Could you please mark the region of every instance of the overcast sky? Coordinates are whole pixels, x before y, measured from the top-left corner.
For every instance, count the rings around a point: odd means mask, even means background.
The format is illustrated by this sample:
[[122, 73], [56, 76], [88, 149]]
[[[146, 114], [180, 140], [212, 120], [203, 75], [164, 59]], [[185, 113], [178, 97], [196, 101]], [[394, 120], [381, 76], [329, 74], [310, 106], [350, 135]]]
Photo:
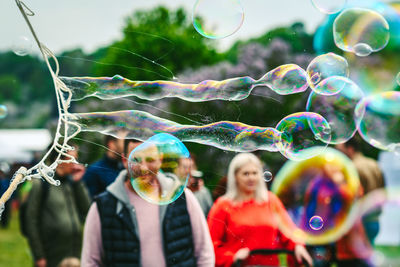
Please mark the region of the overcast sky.
[[[52, 50], [57, 52], [82, 46], [86, 52], [92, 52], [97, 48], [119, 38], [125, 17], [137, 9], [148, 9], [161, 4], [173, 8], [183, 5], [190, 13], [196, 0], [62, 0], [25, 0], [26, 5], [35, 12], [35, 16], [31, 18], [34, 27], [40, 39]], [[306, 25], [307, 29], [311, 31], [323, 20], [324, 15], [313, 7], [310, 0], [241, 0], [245, 13], [245, 17], [243, 25], [237, 33], [224, 39], [219, 46], [226, 47], [233, 41], [259, 35], [272, 27], [289, 25], [296, 21], [303, 21]], [[0, 50], [8, 49], [19, 35], [31, 37], [16, 5], [14, 0], [0, 0]]]

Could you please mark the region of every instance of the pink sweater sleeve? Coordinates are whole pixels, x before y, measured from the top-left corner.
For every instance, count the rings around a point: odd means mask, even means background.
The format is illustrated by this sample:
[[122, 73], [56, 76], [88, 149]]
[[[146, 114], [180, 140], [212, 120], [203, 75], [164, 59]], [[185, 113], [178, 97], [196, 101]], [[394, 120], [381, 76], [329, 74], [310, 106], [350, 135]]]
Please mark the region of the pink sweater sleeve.
[[84, 231], [82, 251], [81, 260], [81, 266], [90, 267], [104, 266], [102, 262], [104, 250], [103, 249], [101, 229], [101, 223], [96, 203], [94, 202], [91, 206], [87, 215], [85, 225]]
[[210, 234], [207, 223], [200, 205], [195, 197], [191, 191], [185, 188], [185, 192], [188, 212], [190, 216], [193, 236], [194, 246], [195, 252], [195, 256], [197, 260], [197, 267], [211, 267], [215, 265], [215, 256]]

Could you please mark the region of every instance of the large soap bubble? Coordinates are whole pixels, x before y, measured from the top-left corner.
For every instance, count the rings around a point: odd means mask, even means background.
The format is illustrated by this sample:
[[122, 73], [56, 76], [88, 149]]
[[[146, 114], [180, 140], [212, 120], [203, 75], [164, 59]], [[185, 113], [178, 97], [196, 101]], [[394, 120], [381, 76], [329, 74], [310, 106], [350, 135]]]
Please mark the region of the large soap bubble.
[[244, 20], [244, 13], [243, 8], [239, 0], [197, 0], [194, 6], [192, 16], [193, 24], [197, 32], [198, 32], [205, 37], [213, 39], [220, 39], [231, 35], [238, 31], [242, 25]]
[[277, 174], [272, 185], [271, 190], [281, 199], [297, 229], [293, 229], [293, 226], [278, 217], [280, 230], [291, 239], [300, 242], [313, 245], [320, 244], [326, 244], [335, 241], [348, 231], [353, 222], [353, 205], [359, 193], [359, 188], [360, 184], [357, 172], [350, 159], [340, 152], [332, 148], [326, 148], [321, 154], [321, 149], [315, 147], [307, 150], [317, 150], [320, 154], [312, 158], [302, 161], [288, 161]]
[[347, 78], [346, 83], [338, 83], [345, 86], [338, 93], [331, 95], [324, 95], [318, 94], [313, 91], [309, 95], [306, 107], [306, 111], [318, 113], [323, 116], [328, 122], [331, 130], [331, 134], [329, 139], [325, 139], [323, 135], [321, 140], [327, 143], [337, 144], [346, 142], [348, 140], [354, 135], [357, 130], [357, 126], [355, 118], [355, 109], [358, 102], [362, 99], [364, 95], [362, 91], [355, 83], [348, 79]]
[[[286, 157], [292, 160], [303, 160], [314, 156], [320, 153], [328, 145], [322, 140], [330, 140], [330, 127], [327, 121], [319, 114], [311, 112], [298, 112], [285, 117], [277, 124], [276, 128], [280, 133], [279, 140], [276, 145], [281, 153]], [[306, 149], [315, 146], [319, 148], [312, 150], [308, 150]]]
[[373, 52], [380, 51], [386, 46], [390, 38], [389, 25], [383, 16], [377, 12], [369, 9], [359, 8], [350, 8], [345, 10], [335, 19], [333, 27], [333, 32], [335, 44], [344, 51], [352, 52], [359, 56], [366, 56]]
[[371, 95], [361, 100], [356, 108], [356, 117], [359, 124], [359, 132], [363, 139], [373, 146], [374, 146], [380, 149], [394, 151], [400, 151], [400, 92], [396, 91], [390, 91], [377, 94]]
[[347, 2], [347, 0], [311, 0], [313, 6], [321, 12], [327, 14], [334, 14], [339, 12], [343, 9]]
[[[318, 56], [311, 61], [307, 68], [307, 78], [309, 85], [311, 89], [315, 90], [316, 86], [327, 78], [334, 76], [338, 76], [349, 77], [349, 67], [346, 59], [340, 56], [333, 53], [329, 53]], [[318, 93], [322, 93], [320, 89]]]
[[188, 175], [190, 172], [190, 168], [186, 168], [185, 160], [190, 160], [188, 150], [180, 140], [173, 136], [168, 134], [163, 133], [155, 135], [142, 144], [135, 148], [130, 154], [128, 162], [128, 169], [131, 179], [131, 183], [134, 189], [140, 197], [152, 203], [162, 205], [168, 204], [176, 200], [182, 193], [187, 183]]

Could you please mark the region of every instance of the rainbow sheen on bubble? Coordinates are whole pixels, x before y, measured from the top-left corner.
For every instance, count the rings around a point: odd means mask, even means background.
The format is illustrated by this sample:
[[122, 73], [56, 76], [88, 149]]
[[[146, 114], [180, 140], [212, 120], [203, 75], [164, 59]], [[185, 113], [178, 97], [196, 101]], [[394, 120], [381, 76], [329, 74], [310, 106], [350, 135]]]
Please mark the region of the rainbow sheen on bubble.
[[314, 216], [312, 216], [309, 221], [309, 227], [313, 230], [317, 231], [322, 229], [323, 227], [323, 220], [320, 216], [316, 215]]
[[345, 6], [347, 2], [347, 0], [334, 0], [336, 1], [330, 0], [311, 0], [313, 6], [321, 12], [325, 14], [334, 14], [340, 12]]
[[3, 119], [7, 116], [8, 112], [7, 106], [3, 105], [0, 104], [0, 119]]
[[223, 121], [202, 125], [184, 125], [158, 117], [143, 111], [133, 110], [124, 110], [126, 111], [86, 113], [74, 113], [67, 117], [69, 123], [79, 126], [81, 131], [94, 131], [113, 136], [118, 137], [118, 133], [122, 130], [126, 132], [126, 138], [144, 141], [156, 134], [161, 133], [168, 133], [175, 136], [184, 142], [193, 142], [213, 146], [225, 150], [241, 152], [249, 152], [258, 150], [277, 151], [276, 143], [279, 137], [279, 133], [275, 128], [269, 127], [261, 127], [248, 125], [238, 122]]
[[338, 93], [345, 88], [347, 88], [353, 86], [354, 82], [349, 79], [345, 77], [339, 76], [332, 76], [330, 77], [325, 79], [316, 86], [313, 90], [315, 93], [323, 95], [334, 95]]
[[[322, 244], [326, 244], [337, 240], [351, 228], [354, 219], [351, 215], [354, 208], [353, 206], [359, 194], [360, 186], [358, 175], [356, 170], [350, 159], [340, 152], [334, 149], [329, 147], [322, 151], [315, 147], [308, 150], [318, 150], [319, 153], [314, 157], [303, 161], [287, 161], [275, 177], [271, 189], [282, 201], [296, 227], [294, 227], [283, 220], [276, 216], [280, 229], [283, 233], [294, 241], [312, 245]], [[310, 222], [315, 223], [315, 225], [310, 225]]]
[[[306, 71], [309, 85], [311, 89], [316, 90], [316, 86], [323, 81], [328, 78], [334, 76], [338, 76], [349, 77], [349, 67], [346, 59], [340, 56], [330, 52], [326, 54], [320, 55], [313, 59], [308, 66]], [[321, 88], [317, 88], [318, 93], [322, 93], [325, 91]]]
[[194, 27], [198, 33], [207, 38], [214, 39], [221, 39], [230, 36], [239, 30], [243, 23], [244, 19], [244, 11], [240, 1], [238, 0], [197, 0], [193, 6], [192, 21]]
[[186, 147], [180, 140], [173, 136], [168, 134], [163, 133], [155, 135], [131, 151], [128, 161], [128, 170], [133, 188], [139, 196], [153, 204], [164, 205], [168, 204], [174, 201], [182, 194], [187, 183], [188, 177], [190, 170], [185, 171], [185, 168], [182, 167], [184, 160], [189, 160], [189, 153]]
[[380, 149], [393, 151], [400, 150], [400, 92], [396, 91], [391, 91], [372, 95], [364, 98], [356, 107], [356, 118], [359, 125], [359, 132], [363, 139], [373, 146]]
[[307, 74], [302, 68], [294, 64], [285, 64], [274, 69], [270, 71], [261, 78], [256, 81], [256, 85], [260, 85], [267, 86], [279, 94], [284, 95], [297, 93], [305, 91], [308, 87]]
[[[299, 112], [287, 116], [280, 121], [276, 126], [276, 130], [280, 132], [279, 141], [276, 146], [283, 155], [289, 159], [294, 160], [303, 160], [314, 156], [322, 152], [328, 144], [322, 140], [330, 140], [330, 126], [323, 116], [316, 113], [310, 112]], [[311, 147], [317, 147], [317, 149], [311, 150], [307, 150]]]
[[331, 131], [330, 139], [326, 139], [322, 136], [321, 140], [328, 144], [336, 144], [343, 143], [350, 139], [355, 133], [358, 127], [355, 118], [355, 110], [358, 102], [362, 99], [364, 95], [362, 91], [355, 83], [348, 79], [346, 81], [345, 86], [338, 93], [331, 95], [324, 95], [318, 94], [314, 91], [310, 93], [306, 106], [306, 110], [309, 112], [314, 112], [319, 114], [324, 117], [329, 124]]
[[209, 80], [205, 80], [197, 84], [185, 84], [173, 81], [132, 81], [119, 75], [111, 77], [60, 77], [61, 81], [65, 83], [72, 91], [72, 101], [77, 101], [89, 97], [97, 97], [104, 100], [109, 100], [126, 97], [134, 96], [151, 101], [165, 98], [175, 97], [192, 102], [201, 102], [215, 100], [239, 101], [248, 97], [256, 86], [266, 86], [275, 92], [282, 95], [298, 93], [305, 91], [308, 87], [305, 70], [294, 64], [288, 64], [277, 67], [267, 73], [257, 81], [250, 77], [237, 77], [219, 81]]
[[25, 56], [31, 53], [33, 48], [33, 45], [32, 40], [25, 36], [19, 36], [19, 37], [15, 39], [12, 45], [12, 50], [16, 55], [21, 56]]
[[390, 38], [389, 25], [385, 18], [380, 14], [374, 10], [362, 8], [348, 8], [339, 14], [335, 20], [333, 26], [334, 41], [337, 47], [347, 52], [352, 52], [360, 56], [364, 56], [368, 55], [372, 52], [376, 52], [382, 50], [387, 44]]

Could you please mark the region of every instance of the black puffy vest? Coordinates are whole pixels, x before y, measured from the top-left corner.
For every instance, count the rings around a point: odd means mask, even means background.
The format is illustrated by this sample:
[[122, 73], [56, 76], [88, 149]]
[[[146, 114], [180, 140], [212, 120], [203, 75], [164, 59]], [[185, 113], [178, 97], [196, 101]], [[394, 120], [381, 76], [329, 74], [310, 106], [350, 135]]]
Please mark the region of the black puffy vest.
[[[101, 224], [102, 238], [104, 250], [104, 262], [105, 266], [113, 266], [117, 267], [128, 266], [139, 266], [140, 262], [140, 243], [137, 235], [127, 207], [124, 206], [120, 213], [116, 216], [116, 208], [118, 200], [107, 191], [97, 196], [96, 201], [100, 216]], [[162, 227], [163, 239], [163, 246], [166, 259], [166, 263], [168, 267], [189, 267], [196, 266], [196, 260], [194, 254], [194, 246], [190, 218], [187, 210], [186, 203], [185, 194], [182, 194], [177, 200], [168, 205], [164, 218]]]

